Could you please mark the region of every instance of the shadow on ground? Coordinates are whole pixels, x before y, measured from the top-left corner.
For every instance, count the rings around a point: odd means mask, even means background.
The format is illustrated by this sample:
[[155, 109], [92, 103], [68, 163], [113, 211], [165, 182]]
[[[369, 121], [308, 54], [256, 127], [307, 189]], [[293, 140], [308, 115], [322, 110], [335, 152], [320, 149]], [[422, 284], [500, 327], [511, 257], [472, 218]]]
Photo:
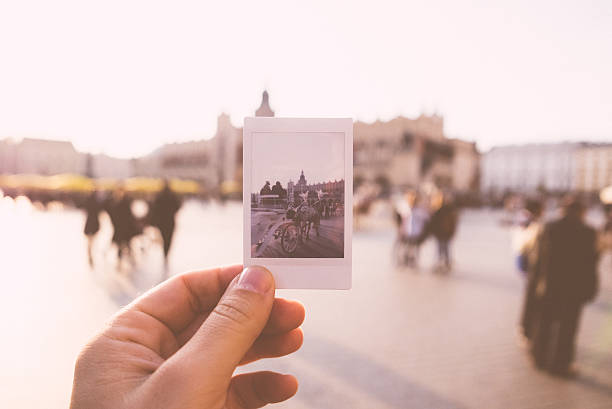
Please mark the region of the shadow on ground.
[[[374, 361], [370, 358], [331, 341], [318, 337], [309, 336], [303, 348], [298, 352], [299, 356], [326, 372], [343, 379], [347, 383], [353, 386], [361, 392], [370, 396], [374, 399], [394, 408], [419, 407], [429, 407], [453, 409], [461, 409], [466, 407], [413, 381], [391, 369]], [[311, 378], [300, 379], [300, 392], [296, 398], [302, 400], [312, 407], [324, 407], [331, 402], [347, 402], [347, 397], [339, 393], [329, 386]]]

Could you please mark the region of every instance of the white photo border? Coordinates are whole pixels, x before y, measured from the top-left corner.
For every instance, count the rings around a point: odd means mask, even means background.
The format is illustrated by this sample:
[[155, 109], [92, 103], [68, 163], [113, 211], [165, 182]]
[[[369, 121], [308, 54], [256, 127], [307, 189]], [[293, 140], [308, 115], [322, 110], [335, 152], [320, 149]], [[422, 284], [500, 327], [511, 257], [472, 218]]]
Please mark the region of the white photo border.
[[[353, 122], [351, 118], [292, 118], [251, 117], [245, 118], [243, 132], [243, 250], [244, 266], [259, 265], [267, 267], [274, 276], [277, 289], [350, 289], [352, 284], [352, 218], [353, 178]], [[251, 258], [251, 202], [252, 182], [251, 178], [253, 133], [344, 133], [344, 257], [339, 258]]]

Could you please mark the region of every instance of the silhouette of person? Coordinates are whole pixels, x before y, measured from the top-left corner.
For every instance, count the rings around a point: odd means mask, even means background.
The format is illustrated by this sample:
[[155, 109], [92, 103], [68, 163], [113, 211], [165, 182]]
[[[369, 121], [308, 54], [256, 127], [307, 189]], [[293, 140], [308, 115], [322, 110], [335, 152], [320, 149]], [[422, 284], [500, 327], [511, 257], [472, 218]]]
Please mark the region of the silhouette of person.
[[537, 265], [534, 271], [535, 289], [536, 295], [539, 299], [539, 317], [534, 329], [532, 351], [536, 366], [562, 376], [573, 376], [572, 362], [574, 357], [575, 341], [583, 305], [594, 297], [597, 291], [597, 262], [596, 233], [594, 229], [586, 225], [583, 220], [585, 208], [581, 201], [573, 197], [564, 199], [563, 215], [560, 219], [546, 225], [539, 240]]
[[612, 204], [608, 203], [609, 204], [604, 204], [603, 209], [606, 219], [605, 223], [600, 233], [600, 244], [599, 246], [601, 253], [612, 252]]
[[456, 206], [444, 195], [441, 194], [434, 198], [434, 208], [438, 207], [433, 213], [426, 226], [423, 233], [417, 243], [422, 242], [427, 235], [432, 234], [436, 240], [438, 249], [438, 267], [447, 271], [451, 269], [450, 243], [455, 234], [458, 220], [458, 214]]
[[118, 188], [113, 194], [106, 207], [107, 212], [111, 220], [114, 230], [112, 238], [112, 242], [116, 244], [118, 248], [118, 261], [122, 260], [125, 254], [131, 254], [130, 246], [130, 242], [133, 237], [138, 234], [138, 229], [135, 218], [131, 210], [131, 205], [132, 201], [123, 188]]
[[[417, 267], [419, 258], [420, 246], [419, 238], [423, 233], [430, 217], [429, 212], [421, 197], [417, 194], [414, 193], [406, 195], [406, 200], [409, 206], [409, 211], [402, 221], [402, 234], [407, 246], [407, 264], [412, 267]], [[447, 263], [450, 264], [450, 255], [447, 254]]]
[[176, 194], [171, 190], [169, 182], [165, 180], [163, 188], [155, 198], [152, 204], [150, 212], [150, 221], [151, 225], [158, 228], [162, 237], [166, 274], [168, 265], [168, 256], [175, 228], [175, 216], [181, 205], [180, 200]]
[[537, 262], [538, 250], [538, 241], [543, 227], [540, 220], [543, 212], [543, 205], [541, 201], [535, 200], [528, 200], [525, 207], [525, 221], [522, 228], [522, 241], [518, 250], [518, 259], [517, 263], [520, 270], [527, 274], [527, 284], [525, 290], [525, 295], [520, 325], [522, 334], [526, 340], [530, 340], [533, 327], [532, 321], [537, 311], [537, 299], [535, 293], [535, 282], [532, 278], [534, 269]]
[[88, 260], [91, 267], [93, 267], [93, 257], [92, 253], [93, 239], [95, 235], [99, 230], [100, 226], [99, 219], [99, 215], [102, 210], [102, 206], [97, 197], [97, 192], [93, 191], [87, 199], [84, 206], [86, 213], [86, 220], [84, 230], [84, 234], [86, 235], [88, 243]]

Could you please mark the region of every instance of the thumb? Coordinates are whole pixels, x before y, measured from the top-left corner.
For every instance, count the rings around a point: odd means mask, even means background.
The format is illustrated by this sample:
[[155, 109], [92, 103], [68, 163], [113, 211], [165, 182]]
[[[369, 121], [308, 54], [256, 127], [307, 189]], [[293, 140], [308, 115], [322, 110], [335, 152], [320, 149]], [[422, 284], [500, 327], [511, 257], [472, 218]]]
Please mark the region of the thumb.
[[187, 359], [181, 364], [187, 366], [185, 373], [195, 377], [212, 376], [229, 381], [235, 369], [260, 334], [266, 324], [270, 314], [274, 300], [274, 280], [272, 275], [267, 269], [257, 266], [252, 266], [246, 268], [228, 287], [221, 299], [196, 333], [180, 352], [185, 353]]

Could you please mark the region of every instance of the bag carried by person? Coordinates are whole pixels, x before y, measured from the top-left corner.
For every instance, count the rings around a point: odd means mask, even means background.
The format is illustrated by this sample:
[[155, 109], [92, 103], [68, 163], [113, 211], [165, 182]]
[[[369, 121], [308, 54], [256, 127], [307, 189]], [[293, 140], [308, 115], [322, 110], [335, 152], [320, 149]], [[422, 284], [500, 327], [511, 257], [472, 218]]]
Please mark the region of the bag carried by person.
[[529, 262], [528, 263], [529, 258], [527, 252], [520, 252], [516, 257], [516, 266], [520, 273], [524, 275], [528, 274]]

